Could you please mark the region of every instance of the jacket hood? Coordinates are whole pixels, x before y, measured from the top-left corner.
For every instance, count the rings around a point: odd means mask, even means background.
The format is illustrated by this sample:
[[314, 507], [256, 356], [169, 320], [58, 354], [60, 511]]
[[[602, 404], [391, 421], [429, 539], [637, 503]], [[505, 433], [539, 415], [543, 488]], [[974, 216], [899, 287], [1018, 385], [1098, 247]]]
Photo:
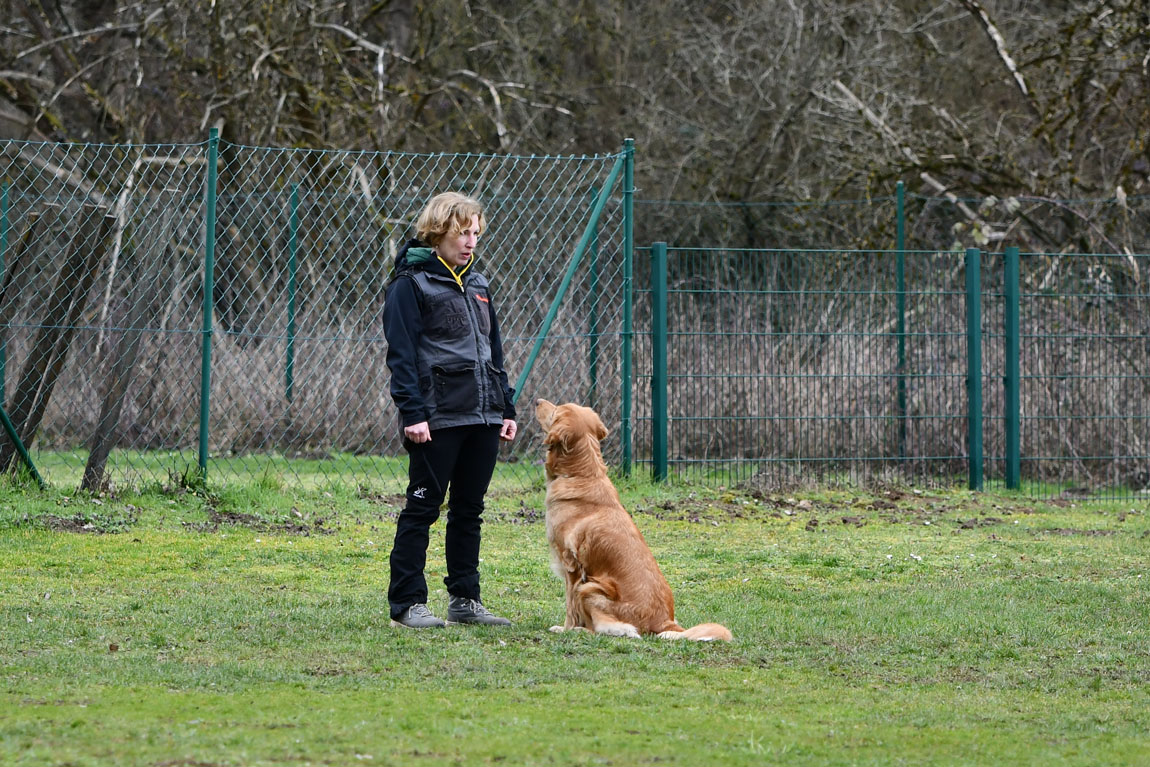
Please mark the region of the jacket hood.
[[410, 239], [402, 246], [395, 259], [392, 272], [393, 278], [402, 272], [424, 266], [430, 261], [434, 260], [434, 250], [417, 239]]
[[396, 257], [391, 276], [391, 281], [404, 271], [424, 270], [450, 277], [461, 284], [461, 278], [472, 266], [475, 260], [474, 254], [463, 269], [457, 272], [451, 269], [436, 256], [434, 249], [416, 238], [407, 241], [401, 248]]

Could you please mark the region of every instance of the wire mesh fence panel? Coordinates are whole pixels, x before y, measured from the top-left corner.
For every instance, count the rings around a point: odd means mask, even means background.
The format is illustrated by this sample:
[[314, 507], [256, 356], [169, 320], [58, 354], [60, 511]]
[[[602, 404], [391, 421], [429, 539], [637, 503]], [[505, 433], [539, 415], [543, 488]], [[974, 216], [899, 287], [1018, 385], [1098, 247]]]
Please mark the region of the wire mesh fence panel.
[[[798, 483], [902, 481], [920, 485], [965, 483], [972, 477], [966, 271], [962, 252], [768, 251], [670, 248], [667, 268], [669, 464], [677, 474], [712, 483], [780, 489]], [[975, 412], [982, 426], [979, 442], [985, 461], [987, 487], [1008, 487], [1008, 460], [1021, 464], [1021, 489], [1029, 496], [1143, 499], [1150, 484], [1147, 401], [1150, 390], [1150, 304], [1143, 278], [1150, 256], [1023, 254], [1015, 298], [1006, 290], [1004, 254], [978, 253], [981, 409]], [[637, 377], [637, 452], [647, 455], [653, 443], [652, 399], [650, 250], [641, 249], [636, 266]], [[1014, 415], [1007, 405], [1008, 334], [1016, 343], [1019, 393]], [[1022, 441], [1012, 460], [1007, 437], [1010, 419], [1016, 420]], [[1006, 314], [1011, 301], [1020, 317], [1019, 330], [1007, 331]], [[905, 263], [901, 302], [895, 274], [899, 255]]]
[[1150, 315], [1150, 287], [1147, 283], [1150, 255], [1094, 255], [1023, 253], [1020, 260], [1021, 372], [1021, 477], [1024, 491], [1029, 495], [1051, 497], [1146, 498], [1150, 485]]
[[[671, 249], [668, 254], [668, 300], [669, 464], [679, 474], [725, 484], [742, 482], [758, 487], [783, 487], [802, 482], [866, 482], [897, 478], [923, 484], [952, 481], [966, 470], [965, 336], [961, 254], [927, 252], [905, 252], [907, 325], [903, 337], [904, 359], [900, 364], [894, 254], [850, 251], [778, 251], [715, 249]], [[649, 353], [637, 348], [637, 439], [642, 453], [650, 441], [650, 401], [643, 383], [650, 381]], [[648, 250], [636, 260], [636, 330], [650, 328]], [[639, 344], [649, 344], [650, 335], [639, 331]]]
[[[8, 142], [0, 144], [5, 203], [0, 318], [3, 402], [19, 419], [42, 473], [57, 484], [122, 482], [183, 482], [199, 468], [202, 395], [208, 394], [207, 469], [210, 476], [279, 477], [305, 485], [342, 477], [402, 486], [406, 471], [386, 365], [380, 313], [394, 257], [428, 198], [448, 188], [474, 195], [484, 203], [489, 226], [479, 246], [477, 267], [490, 279], [501, 325], [508, 375], [516, 380], [589, 219], [595, 190], [602, 189], [619, 156], [524, 157], [283, 150], [219, 144], [214, 183], [209, 189], [211, 143], [185, 146], [88, 146]], [[521, 397], [589, 394], [593, 371], [598, 395], [618, 419], [623, 220], [616, 187], [597, 228], [594, 259], [583, 258]], [[503, 447], [501, 478], [520, 486], [538, 481], [530, 427], [514, 445]], [[211, 301], [204, 305], [206, 253], [213, 257]], [[202, 388], [202, 364], [210, 360], [210, 386]], [[202, 319], [208, 307], [213, 321], [205, 335]], [[595, 336], [589, 333], [588, 312], [593, 303]]]

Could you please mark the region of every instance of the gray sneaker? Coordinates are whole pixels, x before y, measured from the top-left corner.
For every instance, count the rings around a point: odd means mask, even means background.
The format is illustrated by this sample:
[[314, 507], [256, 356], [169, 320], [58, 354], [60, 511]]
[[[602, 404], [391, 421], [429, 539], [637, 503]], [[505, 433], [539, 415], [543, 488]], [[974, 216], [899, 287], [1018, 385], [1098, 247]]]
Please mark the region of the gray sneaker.
[[417, 628], [440, 628], [446, 625], [443, 621], [432, 614], [424, 603], [413, 604], [397, 617], [392, 619], [391, 625], [396, 627]]
[[484, 607], [479, 600], [462, 597], [450, 596], [447, 617], [448, 624], [473, 624], [507, 626], [512, 624], [508, 619], [496, 616]]

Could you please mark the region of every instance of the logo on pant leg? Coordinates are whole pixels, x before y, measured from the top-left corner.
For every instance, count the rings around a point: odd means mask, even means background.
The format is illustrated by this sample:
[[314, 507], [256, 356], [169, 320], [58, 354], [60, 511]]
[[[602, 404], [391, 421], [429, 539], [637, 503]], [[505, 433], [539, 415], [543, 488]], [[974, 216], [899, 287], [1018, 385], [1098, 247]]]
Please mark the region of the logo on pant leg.
[[426, 487], [419, 487], [412, 492], [412, 496], [419, 499], [424, 499], [426, 494]]

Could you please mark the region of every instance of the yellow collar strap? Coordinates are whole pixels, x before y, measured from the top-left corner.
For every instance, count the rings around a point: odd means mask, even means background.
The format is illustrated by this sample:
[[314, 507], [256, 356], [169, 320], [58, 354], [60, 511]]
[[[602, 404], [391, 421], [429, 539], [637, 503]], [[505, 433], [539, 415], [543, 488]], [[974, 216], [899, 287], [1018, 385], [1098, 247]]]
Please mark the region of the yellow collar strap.
[[447, 269], [462, 290], [463, 290], [462, 277], [470, 267], [474, 259], [474, 254], [465, 267], [458, 273], [436, 252], [436, 257]]

